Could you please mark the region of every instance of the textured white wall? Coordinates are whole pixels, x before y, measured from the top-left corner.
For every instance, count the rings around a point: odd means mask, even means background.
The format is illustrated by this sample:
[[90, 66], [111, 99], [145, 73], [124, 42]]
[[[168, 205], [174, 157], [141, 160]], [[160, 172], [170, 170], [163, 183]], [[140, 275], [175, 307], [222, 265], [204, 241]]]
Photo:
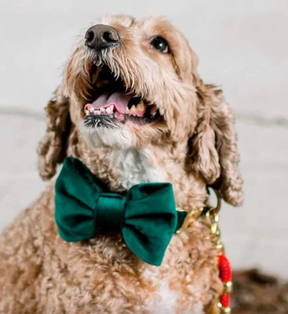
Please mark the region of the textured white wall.
[[38, 141], [44, 132], [43, 108], [50, 94], [60, 81], [62, 67], [80, 30], [91, 24], [99, 15], [121, 13], [131, 14], [136, 16], [155, 15], [163, 15], [169, 18], [184, 32], [200, 59], [200, 72], [204, 81], [218, 84], [223, 87], [227, 99], [235, 109], [237, 117], [237, 127], [241, 157], [240, 168], [245, 181], [245, 205], [237, 210], [229, 206], [224, 206], [221, 216], [221, 221], [223, 237], [233, 264], [237, 268], [257, 266], [276, 274], [284, 274], [288, 279], [288, 234], [287, 227], [288, 211], [286, 207], [288, 190], [288, 103], [288, 0], [227, 0], [165, 1], [146, 0], [142, 2], [137, 1], [45, 0], [0, 0], [0, 210], [0, 230], [22, 209], [37, 197], [44, 186], [37, 174], [35, 149]]

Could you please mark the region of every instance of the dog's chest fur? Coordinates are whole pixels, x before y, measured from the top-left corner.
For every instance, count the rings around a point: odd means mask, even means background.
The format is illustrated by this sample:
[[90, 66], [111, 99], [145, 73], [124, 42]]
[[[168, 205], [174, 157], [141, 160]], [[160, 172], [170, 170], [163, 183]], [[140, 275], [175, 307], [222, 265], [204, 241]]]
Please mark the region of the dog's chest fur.
[[161, 169], [157, 169], [153, 163], [153, 157], [149, 150], [143, 150], [129, 149], [127, 150], [114, 150], [112, 159], [116, 169], [118, 169], [120, 176], [120, 180], [122, 185], [125, 189], [129, 189], [133, 186], [142, 182], [163, 182], [165, 179], [165, 174]]
[[[157, 166], [152, 154], [149, 150], [143, 150], [129, 149], [127, 150], [114, 150], [112, 159], [114, 160], [115, 167], [120, 171], [120, 178], [122, 185], [125, 189], [129, 189], [133, 186], [142, 182], [165, 182], [165, 170], [160, 169]], [[161, 275], [158, 267], [148, 267], [143, 273], [143, 279], [152, 280], [154, 286], [156, 290], [149, 299], [146, 305], [145, 310], [152, 314], [156, 313], [159, 314], [176, 314], [176, 311], [179, 306], [179, 291], [169, 288], [169, 279], [162, 276]], [[203, 308], [200, 303], [188, 308], [184, 313], [198, 314], [202, 314]]]

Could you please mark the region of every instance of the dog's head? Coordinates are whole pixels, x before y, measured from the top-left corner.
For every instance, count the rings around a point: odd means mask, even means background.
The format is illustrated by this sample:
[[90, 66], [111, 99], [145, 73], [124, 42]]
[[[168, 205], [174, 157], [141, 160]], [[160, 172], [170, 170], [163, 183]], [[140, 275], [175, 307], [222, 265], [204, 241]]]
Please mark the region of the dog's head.
[[39, 153], [43, 156], [41, 170], [43, 178], [51, 177], [55, 172], [56, 164], [62, 161], [65, 154], [65, 147], [67, 128], [67, 121], [71, 116], [72, 124], [79, 128], [81, 134], [87, 143], [92, 147], [110, 146], [121, 149], [135, 148], [140, 149], [149, 146], [177, 147], [180, 142], [186, 151], [185, 167], [190, 171], [200, 174], [207, 184], [217, 184], [221, 190], [224, 198], [232, 204], [239, 204], [242, 200], [241, 179], [237, 171], [238, 156], [236, 149], [236, 138], [233, 123], [233, 112], [223, 101], [220, 92], [203, 83], [197, 72], [197, 59], [184, 36], [173, 25], [163, 18], [154, 18], [136, 19], [126, 16], [106, 17], [98, 24], [92, 26], [82, 35], [64, 70], [63, 82], [58, 92], [58, 98], [48, 106], [49, 125], [47, 134], [40, 146]]
[[183, 35], [165, 19], [153, 18], [137, 20], [130, 17], [119, 16], [108, 18], [89, 28], [83, 36], [68, 63], [64, 75], [65, 94], [76, 99], [79, 106], [74, 119], [81, 122], [81, 132], [90, 144], [97, 147], [104, 145], [114, 146], [125, 149], [132, 147], [140, 148], [150, 143], [162, 143], [165, 138], [171, 141], [184, 140], [187, 135], [191, 135], [196, 123], [196, 89], [193, 80], [196, 63], [195, 57]]

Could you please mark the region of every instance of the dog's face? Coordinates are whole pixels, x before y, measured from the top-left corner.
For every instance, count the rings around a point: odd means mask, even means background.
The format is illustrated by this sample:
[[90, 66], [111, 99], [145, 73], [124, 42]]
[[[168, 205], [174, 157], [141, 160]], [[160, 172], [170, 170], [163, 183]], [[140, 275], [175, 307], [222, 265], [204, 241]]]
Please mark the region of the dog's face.
[[[87, 156], [99, 156], [99, 146], [109, 153], [105, 158], [109, 160], [110, 147], [120, 149], [134, 148], [139, 149], [149, 147], [150, 152], [154, 150], [154, 157], [160, 159], [164, 168], [168, 166], [170, 173], [167, 177], [176, 186], [180, 186], [185, 178], [187, 184], [197, 181], [202, 183], [202, 194], [206, 195], [205, 185], [213, 185], [221, 191], [224, 199], [234, 205], [241, 204], [243, 196], [241, 177], [237, 170], [238, 159], [236, 134], [234, 127], [234, 115], [232, 110], [223, 99], [221, 91], [210, 85], [205, 85], [197, 73], [197, 59], [184, 36], [170, 23], [162, 18], [151, 18], [137, 19], [127, 16], [111, 16], [103, 19], [82, 33], [81, 37], [64, 70], [63, 81], [57, 92], [57, 98], [49, 103], [47, 108], [48, 120], [47, 134], [39, 145], [40, 171], [43, 178], [49, 178], [55, 174], [57, 163], [61, 163], [71, 148], [75, 148], [72, 154], [84, 160]], [[89, 148], [77, 149], [78, 133], [78, 129]], [[188, 191], [184, 197], [190, 197]], [[178, 179], [173, 175], [178, 172]], [[68, 128], [71, 120], [72, 127]]]
[[78, 108], [74, 108], [77, 113], [76, 122], [80, 127], [82, 134], [88, 143], [94, 147], [105, 146], [115, 146], [119, 148], [142, 147], [150, 143], [158, 145], [169, 142], [187, 140], [191, 135], [196, 124], [196, 106], [197, 100], [195, 84], [196, 70], [196, 59], [186, 40], [180, 32], [168, 22], [161, 18], [154, 18], [136, 19], [126, 16], [105, 17], [99, 24], [92, 25], [83, 35], [69, 61], [64, 74], [67, 95], [75, 97]]

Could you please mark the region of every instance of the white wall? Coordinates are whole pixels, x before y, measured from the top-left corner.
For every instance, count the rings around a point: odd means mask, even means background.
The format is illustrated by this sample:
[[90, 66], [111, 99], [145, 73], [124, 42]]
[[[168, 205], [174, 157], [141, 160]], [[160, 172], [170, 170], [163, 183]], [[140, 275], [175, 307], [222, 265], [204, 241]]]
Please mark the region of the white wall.
[[200, 59], [200, 72], [204, 81], [218, 84], [223, 87], [227, 99], [235, 109], [237, 116], [237, 129], [239, 136], [239, 146], [242, 158], [240, 167], [245, 181], [245, 205], [240, 209], [224, 206], [221, 216], [221, 221], [223, 237], [233, 264], [237, 268], [258, 266], [273, 273], [284, 275], [288, 278], [288, 235], [287, 226], [288, 212], [287, 205], [288, 183], [288, 87], [288, 0], [237, 0], [157, 1], [146, 0], [142, 2], [137, 1], [45, 0], [0, 0], [0, 210], [0, 230], [5, 225], [43, 190], [43, 184], [37, 175], [35, 150], [38, 141], [44, 132], [43, 108], [50, 94], [60, 81], [62, 67], [80, 30], [86, 28], [100, 15], [108, 13], [125, 13], [137, 16], [154, 15], [166, 15], [184, 32]]

